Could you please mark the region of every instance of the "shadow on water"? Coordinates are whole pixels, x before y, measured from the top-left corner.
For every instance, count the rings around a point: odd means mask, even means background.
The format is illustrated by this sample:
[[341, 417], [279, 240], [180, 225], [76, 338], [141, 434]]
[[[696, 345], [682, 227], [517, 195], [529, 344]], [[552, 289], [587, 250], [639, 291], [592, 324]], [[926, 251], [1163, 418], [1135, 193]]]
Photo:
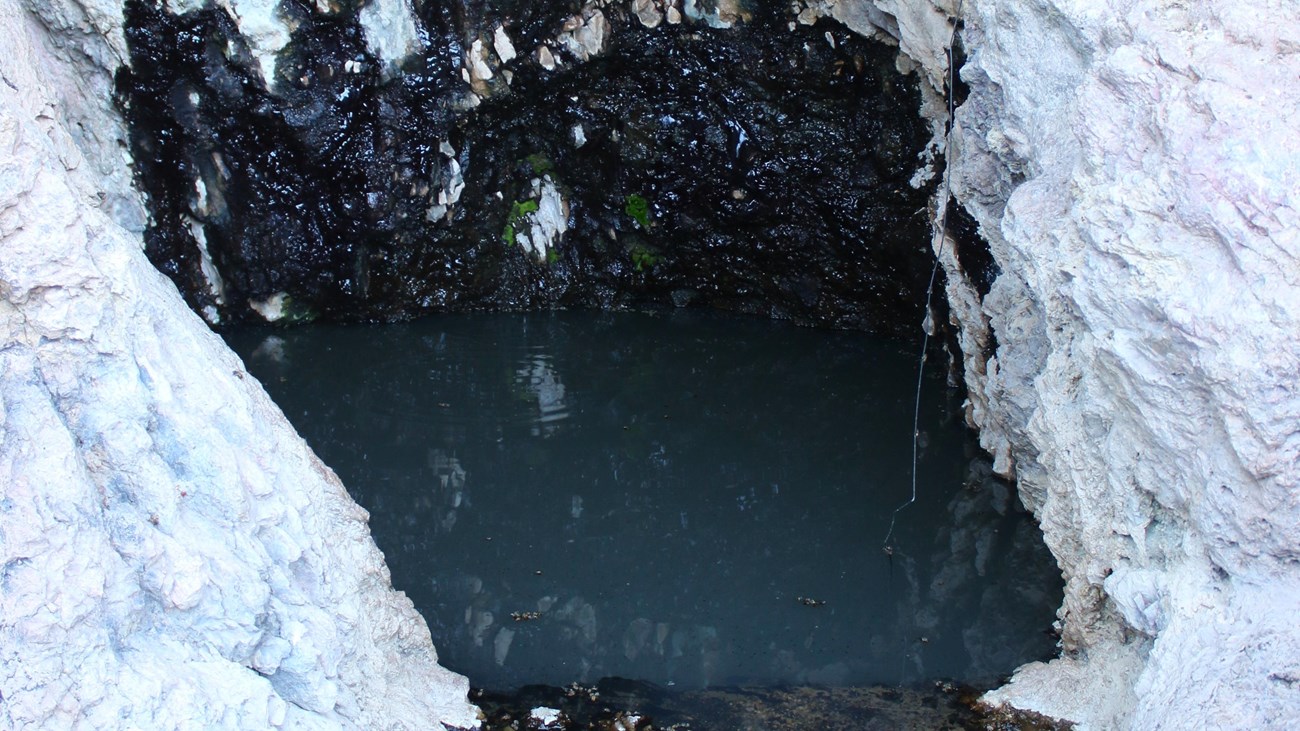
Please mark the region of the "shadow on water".
[[559, 687], [618, 675], [681, 690], [739, 686], [918, 684], [943, 678], [985, 688], [1021, 664], [1052, 655], [1056, 641], [1047, 633], [1062, 595], [1059, 573], [1012, 487], [996, 478], [962, 423], [959, 404], [936, 367], [922, 394], [918, 501], [900, 514], [892, 556], [881, 550], [891, 513], [910, 493], [915, 356], [871, 336], [686, 312], [663, 314], [561, 313], [440, 316], [394, 326], [318, 325], [290, 330], [247, 329], [225, 336], [305, 438], [371, 514], [371, 526], [398, 588], [408, 593], [430, 625], [442, 662], [482, 687], [506, 690], [539, 683]]

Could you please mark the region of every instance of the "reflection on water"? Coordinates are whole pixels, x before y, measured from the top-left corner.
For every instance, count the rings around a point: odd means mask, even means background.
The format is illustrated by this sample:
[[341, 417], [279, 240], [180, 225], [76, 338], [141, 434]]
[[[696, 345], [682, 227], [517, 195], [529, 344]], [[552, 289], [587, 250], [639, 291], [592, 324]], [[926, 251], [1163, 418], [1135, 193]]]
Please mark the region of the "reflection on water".
[[535, 398], [537, 409], [536, 421], [531, 430], [533, 436], [554, 434], [557, 424], [568, 416], [565, 401], [565, 387], [550, 364], [550, 356], [538, 355], [526, 359], [521, 368], [515, 372], [518, 386], [527, 390], [530, 398]]
[[407, 592], [428, 621], [444, 663], [485, 687], [584, 682], [615, 675], [684, 686], [748, 683], [855, 684], [949, 678], [984, 684], [1054, 650], [1049, 629], [1061, 597], [1061, 581], [1035, 526], [978, 454], [938, 373], [927, 382], [922, 410], [919, 500], [900, 514], [892, 556], [881, 551], [891, 512], [909, 493], [915, 356], [861, 334], [833, 333], [696, 314], [547, 313], [443, 316], [407, 324], [240, 331], [227, 337], [318, 454], [339, 473], [357, 501], [370, 511], [373, 536], [387, 557], [396, 587]]

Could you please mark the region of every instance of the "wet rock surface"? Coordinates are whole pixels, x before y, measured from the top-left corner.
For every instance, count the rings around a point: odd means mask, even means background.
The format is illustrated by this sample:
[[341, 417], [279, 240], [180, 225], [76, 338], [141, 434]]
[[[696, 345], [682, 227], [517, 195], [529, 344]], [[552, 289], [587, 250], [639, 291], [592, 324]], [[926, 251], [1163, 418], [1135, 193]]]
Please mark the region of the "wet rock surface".
[[[561, 306], [702, 305], [824, 324], [892, 331], [915, 328], [927, 280], [927, 189], [911, 186], [931, 131], [916, 113], [921, 101], [916, 79], [895, 70], [896, 49], [854, 35], [833, 19], [803, 26], [782, 6], [737, 13], [690, 4], [702, 20], [683, 19], [671, 6], [546, 3], [425, 3], [417, 13], [425, 42], [397, 68], [371, 50], [403, 45], [376, 42], [349, 6], [323, 14], [314, 5], [284, 4], [290, 37], [265, 88], [257, 55], [225, 9], [201, 9], [180, 15], [134, 0], [125, 9], [132, 68], [118, 74], [118, 92], [132, 129], [132, 148], [153, 215], [146, 251], [210, 323], [248, 319], [396, 319], [431, 311]], [[714, 26], [723, 15], [736, 21], [729, 29]], [[666, 19], [647, 28], [646, 13]]]
[[805, 731], [809, 729], [858, 729], [862, 731], [927, 731], [969, 729], [1029, 730], [1048, 731], [1072, 727], [1028, 714], [1011, 714], [977, 707], [972, 691], [941, 682], [927, 687], [839, 687], [794, 686], [779, 688], [734, 687], [676, 693], [651, 684], [609, 677], [591, 686], [574, 685], [566, 687], [530, 686], [511, 694], [471, 691], [471, 696], [486, 715], [485, 728], [491, 731], [524, 729], [530, 731], [704, 731], [708, 729], [732, 729], [736, 731]]

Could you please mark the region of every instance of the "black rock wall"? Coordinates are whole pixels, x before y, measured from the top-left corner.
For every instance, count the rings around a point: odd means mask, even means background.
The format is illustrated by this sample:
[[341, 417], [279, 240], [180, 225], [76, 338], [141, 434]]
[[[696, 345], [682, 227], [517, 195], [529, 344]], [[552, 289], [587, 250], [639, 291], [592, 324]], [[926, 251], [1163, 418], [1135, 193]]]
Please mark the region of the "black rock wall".
[[[894, 70], [895, 49], [856, 36], [830, 20], [791, 29], [786, 5], [753, 9], [751, 20], [730, 30], [687, 24], [647, 29], [618, 5], [604, 9], [612, 31], [603, 54], [583, 64], [556, 49], [564, 65], [547, 72], [532, 50], [555, 36], [578, 5], [564, 2], [424, 2], [419, 11], [428, 44], [391, 79], [369, 52], [352, 7], [324, 17], [311, 4], [286, 0], [281, 10], [298, 24], [268, 92], [232, 20], [216, 8], [177, 17], [155, 3], [129, 0], [125, 10], [133, 65], [118, 74], [119, 99], [130, 124], [138, 177], [152, 208], [146, 251], [199, 311], [218, 312], [224, 324], [255, 316], [249, 303], [286, 292], [288, 318], [392, 319], [445, 310], [702, 305], [811, 323], [913, 333], [920, 319], [930, 267], [927, 201], [932, 191], [909, 186], [930, 132], [920, 117], [917, 80]], [[498, 70], [482, 104], [470, 108], [461, 67], [466, 48], [504, 22], [520, 55]], [[569, 229], [541, 256], [517, 243], [547, 181], [566, 199]], [[194, 231], [203, 238], [223, 288], [209, 287]], [[461, 177], [464, 191], [442, 217], [429, 212]], [[575, 144], [574, 125], [581, 125], [586, 143]]]

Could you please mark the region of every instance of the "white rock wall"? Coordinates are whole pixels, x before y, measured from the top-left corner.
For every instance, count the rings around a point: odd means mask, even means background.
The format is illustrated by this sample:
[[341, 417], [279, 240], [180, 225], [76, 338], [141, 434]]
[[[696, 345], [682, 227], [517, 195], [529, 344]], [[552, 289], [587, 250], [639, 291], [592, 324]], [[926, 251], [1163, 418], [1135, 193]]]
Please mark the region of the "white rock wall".
[[427, 628], [406, 597], [392, 590], [382, 557], [369, 536], [365, 512], [351, 501], [333, 473], [317, 460], [233, 354], [185, 306], [173, 287], [144, 260], [139, 236], [121, 227], [138, 208], [120, 171], [105, 175], [96, 167], [116, 154], [119, 129], [107, 101], [108, 74], [122, 58], [120, 15], [109, 7], [0, 1], [0, 416], [0, 728], [304, 728], [419, 729], [476, 725], [476, 710], [466, 702], [467, 681], [439, 667]]
[[[1080, 722], [1084, 728], [1293, 728], [1300, 716], [1300, 253], [1300, 140], [1293, 127], [1300, 108], [1300, 15], [1294, 2], [1180, 3], [1137, 0], [964, 0], [962, 10], [971, 96], [956, 114], [953, 191], [976, 216], [1002, 273], [982, 302], [948, 246], [942, 253], [965, 354], [971, 418], [1001, 471], [1015, 476], [1067, 578], [1062, 659], [1021, 669], [1012, 683], [988, 698]], [[912, 49], [931, 70], [935, 53]], [[899, 36], [925, 38], [923, 28]]]
[[144, 229], [147, 216], [131, 184], [132, 174], [125, 146], [119, 143], [126, 138], [125, 126], [112, 107], [112, 70], [127, 56], [120, 9], [115, 3], [80, 3], [76, 0], [32, 0], [13, 3], [3, 11], [13, 25], [6, 25], [6, 50], [34, 54], [28, 61], [38, 58], [56, 59], [40, 68], [38, 97], [27, 101], [39, 109], [36, 120], [46, 127], [59, 126], [65, 133], [50, 136], [54, 151], [80, 193], [97, 200], [100, 208], [128, 230], [138, 232]]

